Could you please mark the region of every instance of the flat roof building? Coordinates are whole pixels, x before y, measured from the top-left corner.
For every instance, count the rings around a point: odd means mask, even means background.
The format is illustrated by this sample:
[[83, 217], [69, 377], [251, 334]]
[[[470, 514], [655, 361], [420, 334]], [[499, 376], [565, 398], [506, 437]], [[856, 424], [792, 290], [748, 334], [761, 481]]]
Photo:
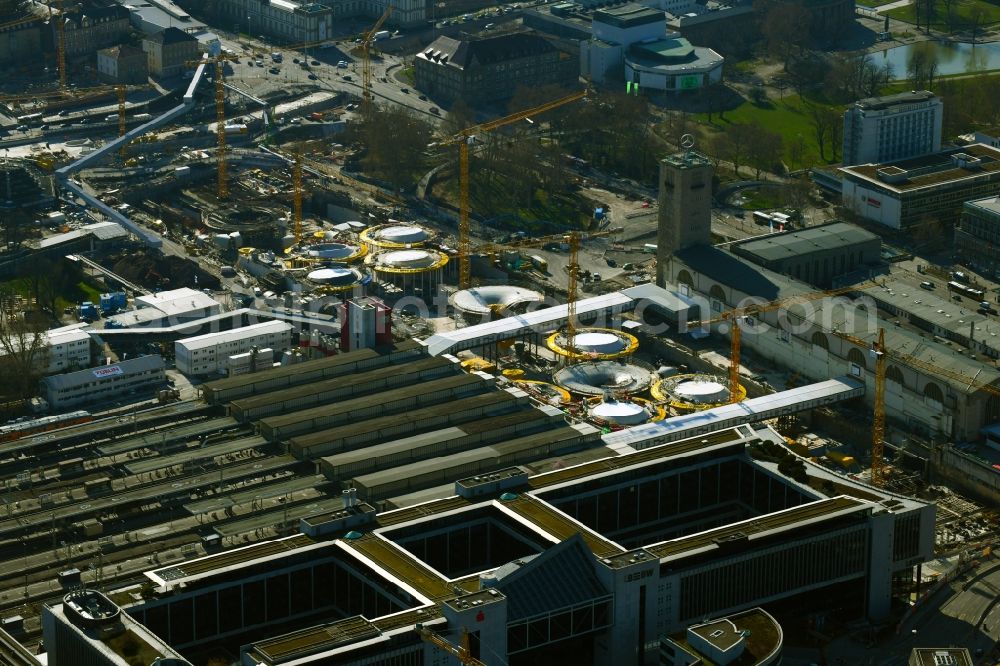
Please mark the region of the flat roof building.
[[982, 144], [974, 144], [919, 157], [885, 163], [872, 163], [841, 167], [843, 205], [857, 215], [897, 230], [913, 229], [927, 223], [948, 224], [958, 221], [964, 202], [996, 194], [1000, 189], [1000, 149]]
[[116, 363], [47, 377], [42, 380], [42, 390], [46, 400], [53, 409], [63, 409], [114, 400], [125, 396], [150, 394], [165, 384], [164, 362], [160, 355], [148, 355], [120, 361]]
[[[174, 349], [177, 369], [186, 375], [193, 376], [203, 376], [219, 374], [228, 374], [229, 357], [257, 349], [275, 350], [279, 353], [293, 346], [297, 338], [295, 329], [292, 325], [282, 321], [268, 321], [230, 330], [181, 339], [175, 342]], [[259, 360], [260, 367], [269, 367], [273, 361], [273, 355]]]
[[879, 237], [855, 225], [842, 222], [834, 222], [827, 224], [785, 233], [772, 234], [734, 243], [731, 247], [733, 254], [749, 260], [756, 264], [782, 274], [789, 275], [821, 288], [830, 288], [837, 277], [880, 264], [881, 241]]
[[960, 261], [988, 275], [997, 276], [997, 272], [1000, 267], [1000, 196], [993, 196], [964, 202], [959, 223], [955, 230], [955, 249]]
[[135, 310], [124, 312], [107, 318], [125, 328], [145, 326], [152, 327], [167, 327], [221, 314], [221, 304], [209, 295], [187, 287], [137, 296], [134, 300]]
[[943, 102], [933, 92], [925, 91], [907, 91], [890, 95], [859, 100], [847, 109], [844, 114], [843, 147], [843, 164], [848, 165], [876, 163], [905, 159], [938, 152], [941, 148]]
[[765, 666], [782, 663], [783, 633], [780, 624], [769, 614], [760, 607], [743, 612], [690, 626], [683, 632], [661, 637], [660, 646], [660, 666], [690, 666], [694, 664], [709, 664], [724, 666], [735, 662], [747, 666]]
[[964, 648], [913, 648], [908, 660], [908, 666], [973, 666], [974, 662], [968, 650]]
[[189, 662], [140, 624], [136, 622], [98, 590], [80, 589], [65, 595], [61, 603], [44, 605], [42, 611], [42, 629], [45, 637], [47, 666], [130, 666], [135, 663], [177, 666], [191, 666]]

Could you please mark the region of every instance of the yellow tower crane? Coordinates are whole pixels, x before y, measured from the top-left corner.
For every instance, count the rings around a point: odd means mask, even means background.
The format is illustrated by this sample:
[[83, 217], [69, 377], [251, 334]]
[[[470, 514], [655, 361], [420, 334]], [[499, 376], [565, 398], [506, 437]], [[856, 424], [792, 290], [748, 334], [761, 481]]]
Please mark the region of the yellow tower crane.
[[[932, 375], [947, 378], [976, 390], [982, 390], [1000, 398], [1000, 387], [989, 384], [950, 370], [938, 364], [933, 364], [905, 353], [889, 349], [885, 342], [884, 329], [880, 328], [877, 339], [871, 344], [849, 333], [834, 330], [830, 333], [862, 349], [869, 350], [874, 359], [873, 413], [871, 478], [874, 485], [883, 486], [887, 477], [884, 458], [885, 426], [885, 391], [887, 372], [887, 363], [890, 359], [899, 364]], [[741, 318], [776, 309], [859, 290], [856, 286], [839, 289], [814, 292], [728, 311], [714, 318], [701, 321], [702, 326], [727, 320], [731, 322], [732, 344], [730, 363], [730, 395], [735, 395], [738, 390], [739, 374], [739, 322]]]
[[576, 311], [578, 296], [578, 286], [580, 270], [579, 263], [579, 252], [582, 241], [611, 235], [614, 230], [602, 230], [604, 231], [586, 232], [572, 231], [568, 233], [529, 239], [498, 246], [502, 248], [517, 248], [542, 247], [554, 241], [566, 242], [569, 246], [568, 251], [567, 272], [568, 276], [567, 289], [567, 320], [565, 329], [566, 347], [571, 353], [567, 357], [567, 363], [572, 365], [577, 359], [575, 341], [577, 324]]
[[454, 135], [439, 142], [441, 146], [459, 144], [460, 213], [458, 236], [459, 274], [459, 289], [467, 289], [471, 284], [471, 273], [470, 260], [471, 246], [469, 180], [470, 176], [469, 161], [469, 146], [475, 135], [487, 133], [501, 127], [506, 126], [584, 98], [587, 91], [580, 91], [530, 109], [512, 114], [505, 117], [467, 128]]
[[872, 351], [875, 356], [875, 386], [872, 439], [872, 455], [871, 474], [873, 484], [879, 487], [883, 486], [885, 480], [884, 459], [885, 417], [886, 350], [884, 334], [884, 329], [879, 328], [878, 340], [874, 343]]
[[741, 339], [741, 327], [740, 320], [761, 313], [811, 301], [857, 291], [855, 287], [837, 289], [812, 292], [767, 302], [752, 304], [747, 306], [726, 311], [713, 318], [701, 321], [700, 325], [705, 326], [725, 321], [729, 327], [731, 347], [730, 351], [728, 380], [729, 380], [730, 399], [733, 403], [739, 399], [740, 389]]
[[[123, 85], [117, 85], [116, 89], [118, 105], [119, 137], [124, 136], [126, 132], [126, 87]], [[124, 163], [126, 156], [126, 145], [123, 144], [120, 151], [120, 157]]]
[[454, 645], [427, 627], [417, 624], [416, 630], [423, 640], [432, 644], [456, 658], [463, 664], [471, 666], [485, 666], [484, 662], [472, 656], [469, 646], [468, 634], [463, 628], [462, 632], [461, 645]]
[[367, 118], [371, 110], [371, 106], [373, 101], [373, 95], [371, 91], [372, 79], [372, 70], [370, 56], [371, 46], [375, 39], [375, 35], [392, 13], [393, 9], [392, 5], [388, 5], [385, 10], [370, 30], [363, 35], [360, 49], [362, 60], [362, 105], [363, 115]]
[[217, 166], [217, 195], [219, 199], [228, 199], [229, 193], [226, 155], [225, 104], [224, 71], [226, 61], [237, 61], [238, 57], [221, 53], [206, 60], [195, 60], [185, 62], [189, 66], [198, 66], [214, 62], [216, 117], [217, 150], [216, 154]]
[[302, 208], [302, 172], [301, 155], [299, 151], [296, 151], [292, 170], [293, 180], [293, 210], [294, 232], [296, 243], [301, 242]]
[[225, 108], [224, 71], [225, 61], [217, 57], [215, 61], [215, 89], [217, 136], [217, 195], [219, 199], [227, 199], [229, 195], [226, 152]]

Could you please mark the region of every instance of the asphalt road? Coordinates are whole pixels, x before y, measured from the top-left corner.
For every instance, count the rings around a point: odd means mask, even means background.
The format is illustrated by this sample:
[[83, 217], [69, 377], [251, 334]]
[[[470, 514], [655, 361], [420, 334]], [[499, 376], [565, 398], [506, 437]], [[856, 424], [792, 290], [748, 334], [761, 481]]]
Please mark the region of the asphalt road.
[[[930, 648], [955, 646], [968, 648], [974, 656], [980, 649], [987, 654], [1000, 637], [1000, 613], [997, 609], [997, 602], [1000, 597], [1000, 562], [994, 558], [985, 562], [961, 579], [953, 581], [949, 589], [941, 590], [905, 623], [896, 637], [870, 648], [851, 639], [841, 639], [833, 642], [827, 651], [828, 663], [835, 664], [841, 663], [862, 666], [901, 666], [907, 663], [910, 650], [914, 647]], [[974, 663], [986, 663], [976, 659]]]

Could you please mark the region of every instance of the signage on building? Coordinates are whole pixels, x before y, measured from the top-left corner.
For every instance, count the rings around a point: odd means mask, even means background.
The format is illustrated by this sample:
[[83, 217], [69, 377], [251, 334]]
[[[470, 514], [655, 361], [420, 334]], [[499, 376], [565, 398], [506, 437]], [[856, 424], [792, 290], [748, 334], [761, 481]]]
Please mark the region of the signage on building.
[[106, 366], [95, 369], [92, 371], [95, 377], [102, 378], [124, 374], [119, 365], [114, 365], [112, 366]]
[[648, 569], [643, 571], [631, 573], [626, 578], [626, 582], [632, 582], [646, 578], [652, 577], [654, 571]]
[[695, 89], [699, 87], [701, 77], [698, 75], [689, 75], [680, 77], [680, 89]]
[[869, 206], [875, 207], [877, 208], [881, 206], [881, 202], [878, 200], [871, 197], [867, 197], [866, 201]]

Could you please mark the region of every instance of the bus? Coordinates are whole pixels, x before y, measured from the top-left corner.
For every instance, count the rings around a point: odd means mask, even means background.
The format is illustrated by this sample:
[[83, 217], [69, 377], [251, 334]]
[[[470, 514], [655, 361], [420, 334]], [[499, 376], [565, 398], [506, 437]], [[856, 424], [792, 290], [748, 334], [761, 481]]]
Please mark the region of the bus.
[[766, 212], [760, 211], [754, 211], [752, 215], [754, 222], [759, 225], [764, 226], [769, 226], [772, 224], [773, 220], [772, 216]]
[[977, 301], [982, 302], [985, 294], [983, 290], [966, 285], [956, 281], [951, 281], [947, 283], [949, 291], [955, 294]]
[[43, 113], [30, 113], [17, 117], [17, 122], [20, 124], [31, 124], [40, 123], [43, 118]]

